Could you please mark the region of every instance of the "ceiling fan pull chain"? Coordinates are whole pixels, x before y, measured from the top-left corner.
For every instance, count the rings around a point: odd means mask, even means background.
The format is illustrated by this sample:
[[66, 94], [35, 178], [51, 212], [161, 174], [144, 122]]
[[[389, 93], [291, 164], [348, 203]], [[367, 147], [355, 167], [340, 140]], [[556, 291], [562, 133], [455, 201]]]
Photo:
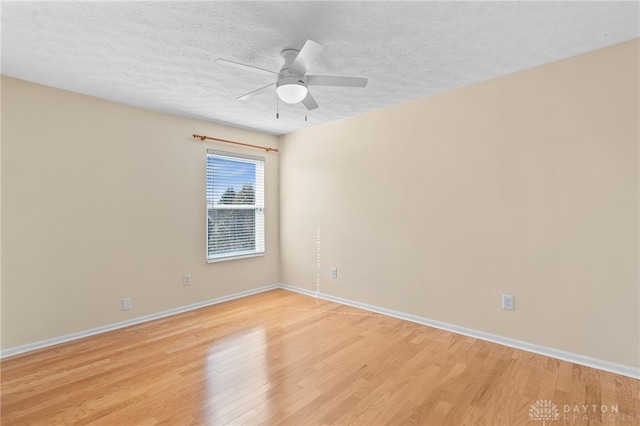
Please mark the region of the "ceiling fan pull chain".
[[279, 98], [276, 93], [276, 108], [277, 112], [276, 114], [276, 118], [279, 119]]
[[307, 109], [305, 106], [305, 122], [309, 121], [307, 119]]

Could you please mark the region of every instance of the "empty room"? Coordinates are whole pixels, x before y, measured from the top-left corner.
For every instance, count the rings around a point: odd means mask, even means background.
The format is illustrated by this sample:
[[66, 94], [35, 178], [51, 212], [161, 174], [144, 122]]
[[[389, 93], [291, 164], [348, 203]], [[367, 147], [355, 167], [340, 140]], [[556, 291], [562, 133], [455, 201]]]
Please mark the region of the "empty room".
[[1, 152], [0, 421], [2, 425], [348, 425], [640, 425], [640, 1], [497, 2], [421, 1], [236, 1], [40, 2], [2, 1], [1, 13]]

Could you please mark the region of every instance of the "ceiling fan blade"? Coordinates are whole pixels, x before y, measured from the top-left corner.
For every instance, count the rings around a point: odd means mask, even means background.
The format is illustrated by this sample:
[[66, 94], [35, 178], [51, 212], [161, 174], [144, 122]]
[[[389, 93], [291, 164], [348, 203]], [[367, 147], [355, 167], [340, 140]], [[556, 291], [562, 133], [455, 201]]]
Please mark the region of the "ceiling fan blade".
[[214, 60], [214, 62], [233, 67], [239, 69], [252, 72], [271, 76], [276, 75], [279, 73], [252, 66], [231, 61], [219, 58]]
[[302, 102], [306, 109], [310, 111], [315, 109], [318, 108], [318, 104], [312, 96], [310, 92], [308, 92], [306, 96], [303, 100]]
[[367, 78], [345, 77], [333, 76], [328, 76], [311, 75], [307, 76], [307, 86], [331, 86], [354, 87], [366, 87], [368, 80]]
[[307, 40], [307, 41], [300, 51], [297, 56], [292, 63], [289, 68], [291, 72], [297, 75], [303, 76], [307, 73], [310, 68], [312, 63], [317, 57], [323, 49], [323, 45], [320, 44], [311, 40]]
[[253, 91], [246, 94], [237, 98], [237, 100], [240, 100], [245, 101], [254, 98], [254, 97], [263, 93], [269, 92], [271, 87], [276, 85], [275, 84], [277, 83], [273, 83], [266, 86]]

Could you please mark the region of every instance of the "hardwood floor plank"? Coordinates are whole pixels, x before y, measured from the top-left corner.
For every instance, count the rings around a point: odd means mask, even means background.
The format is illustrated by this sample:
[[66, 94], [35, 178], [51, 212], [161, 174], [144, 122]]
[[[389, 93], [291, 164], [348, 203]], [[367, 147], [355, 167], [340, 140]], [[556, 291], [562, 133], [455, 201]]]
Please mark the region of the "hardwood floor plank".
[[[501, 425], [530, 424], [529, 408], [540, 399], [554, 402], [565, 424], [629, 424], [629, 416], [640, 422], [640, 382], [636, 380], [326, 301], [282, 290], [266, 292], [1, 360], [1, 425], [56, 425], [60, 424], [131, 425], [279, 424], [330, 425], [338, 424]], [[616, 411], [603, 417], [602, 409]]]

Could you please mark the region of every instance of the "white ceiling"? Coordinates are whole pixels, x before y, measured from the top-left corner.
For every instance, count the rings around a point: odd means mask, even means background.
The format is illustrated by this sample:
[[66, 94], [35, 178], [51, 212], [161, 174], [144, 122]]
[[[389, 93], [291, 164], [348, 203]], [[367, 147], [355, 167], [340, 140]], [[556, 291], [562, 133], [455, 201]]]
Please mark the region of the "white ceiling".
[[[504, 75], [640, 37], [639, 2], [510, 2], [398, 2], [394, 1], [322, 2], [225, 1], [221, 2], [2, 2], [2, 74], [161, 112], [229, 124], [275, 134], [283, 134]], [[326, 46], [309, 74], [369, 77], [367, 88], [312, 87], [312, 92], [320, 108], [309, 113], [309, 121], [304, 122], [304, 106], [280, 104], [280, 119], [276, 119], [276, 97], [266, 94], [245, 102], [235, 100], [238, 96], [276, 81], [269, 77], [228, 68], [213, 61], [219, 57], [275, 71], [281, 67], [280, 51], [284, 48], [300, 48], [308, 38]]]

